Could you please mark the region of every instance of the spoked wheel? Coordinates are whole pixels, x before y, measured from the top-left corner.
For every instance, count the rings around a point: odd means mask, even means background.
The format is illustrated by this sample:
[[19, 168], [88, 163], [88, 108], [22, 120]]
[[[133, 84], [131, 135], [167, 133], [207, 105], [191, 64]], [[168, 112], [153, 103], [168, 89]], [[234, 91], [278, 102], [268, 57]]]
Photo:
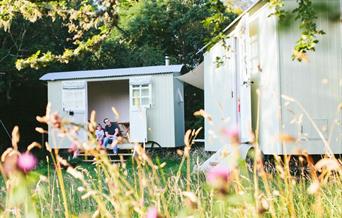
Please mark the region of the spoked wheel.
[[254, 167], [255, 157], [256, 153], [254, 148], [252, 148], [247, 152], [246, 161], [247, 169], [249, 173], [253, 173], [254, 171]]
[[147, 140], [146, 145], [151, 145], [146, 148], [153, 148], [157, 147], [158, 148], [162, 148], [160, 144], [158, 142], [152, 141], [148, 141]]
[[[255, 162], [256, 160], [256, 151], [254, 147], [253, 147], [249, 149], [246, 156], [246, 161], [248, 172], [252, 173], [254, 172], [254, 168], [255, 164], [259, 164]], [[260, 150], [261, 154], [260, 154], [261, 156], [260, 161], [264, 162], [264, 155]], [[262, 164], [261, 162], [260, 164]]]

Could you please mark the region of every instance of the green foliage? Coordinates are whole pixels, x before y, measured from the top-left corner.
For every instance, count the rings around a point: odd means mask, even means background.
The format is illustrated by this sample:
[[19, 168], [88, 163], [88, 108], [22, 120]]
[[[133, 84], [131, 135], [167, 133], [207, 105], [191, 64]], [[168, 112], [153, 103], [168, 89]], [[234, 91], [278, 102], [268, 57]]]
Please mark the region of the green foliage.
[[142, 1], [130, 8], [121, 16], [123, 29], [125, 29], [124, 40], [133, 51], [146, 54], [145, 59], [149, 58], [149, 54], [143, 50], [149, 47], [160, 51], [159, 61], [154, 64], [162, 64], [166, 54], [170, 56], [172, 62], [185, 63], [191, 66], [198, 62], [199, 57], [194, 55], [203, 45], [204, 38], [209, 35], [209, 31], [203, 28], [201, 21], [210, 15], [207, 7], [202, 2], [197, 0], [185, 1], [175, 0], [177, 1], [167, 1]]
[[[259, 195], [256, 195], [255, 184], [253, 180], [253, 175], [241, 170], [246, 166], [240, 165], [241, 172], [240, 180], [230, 182], [229, 193], [221, 193], [213, 189], [202, 174], [197, 172], [191, 172], [191, 195], [185, 191], [186, 180], [185, 175], [185, 168], [183, 164], [179, 182], [175, 181], [181, 158], [175, 154], [156, 153], [151, 157], [155, 167], [158, 168], [154, 174], [152, 168], [146, 163], [142, 165], [130, 159], [119, 167], [112, 167], [107, 170], [99, 164], [94, 164], [78, 162], [75, 169], [83, 175], [89, 187], [85, 186], [80, 179], [76, 178], [66, 170], [63, 170], [63, 177], [69, 210], [71, 216], [90, 216], [95, 214], [101, 204], [106, 205], [106, 209], [113, 214], [122, 214], [129, 213], [132, 217], [144, 216], [148, 207], [158, 206], [158, 213], [171, 217], [183, 217], [187, 216], [202, 217], [254, 217], [258, 215], [262, 217], [272, 217], [270, 206], [274, 208], [275, 217], [290, 217], [289, 205], [293, 201], [295, 211], [294, 216], [301, 217], [341, 217], [342, 209], [340, 204], [342, 195], [341, 188], [342, 177], [338, 175], [331, 175], [328, 182], [322, 183], [314, 193], [308, 192], [313, 181], [303, 175], [296, 177], [292, 177], [292, 199], [286, 191], [285, 184], [288, 180], [281, 177], [281, 165], [278, 172], [267, 174], [267, 180], [263, 181], [259, 174], [257, 180], [259, 187]], [[44, 217], [48, 214], [53, 214], [54, 217], [65, 217], [63, 203], [61, 199], [61, 189], [57, 181], [54, 165], [42, 161], [37, 170], [28, 174], [27, 179], [16, 177], [23, 183], [21, 188], [32, 195], [31, 210], [35, 210], [35, 216]], [[5, 212], [8, 194], [4, 188], [0, 192], [0, 214], [7, 216], [11, 215], [11, 210]], [[198, 161], [203, 162], [207, 157], [203, 157], [203, 152], [199, 149], [191, 151], [191, 169], [195, 166]], [[137, 204], [141, 201], [135, 201], [135, 197], [141, 197], [144, 204]], [[140, 183], [145, 191], [143, 197], [141, 196]], [[5, 188], [3, 178], [0, 178], [0, 184]], [[265, 189], [266, 185], [270, 187], [270, 193]], [[15, 197], [22, 203], [24, 198]], [[95, 200], [98, 196], [103, 202]], [[103, 208], [100, 213], [105, 217]], [[34, 177], [31, 183], [27, 180]]]
[[210, 44], [209, 48], [215, 44], [217, 42], [225, 38], [227, 36], [222, 32], [225, 27], [237, 17], [236, 15], [241, 12], [241, 11], [234, 9], [233, 5], [230, 4], [226, 5], [221, 1], [219, 0], [211, 0], [206, 4], [209, 8], [211, 15], [204, 20], [203, 23], [204, 26], [210, 33], [209, 37], [206, 38], [206, 42]]
[[268, 0], [271, 6], [272, 7], [276, 10], [275, 11], [272, 15], [277, 15], [275, 16], [281, 17], [285, 16], [286, 11], [283, 9], [284, 5], [284, 1], [282, 0]]
[[[18, 58], [29, 57], [30, 61], [36, 59], [40, 53], [45, 52], [49, 55], [53, 52], [63, 52], [64, 48], [72, 45], [72, 43], [64, 40], [70, 36], [70, 35], [65, 27], [63, 27], [61, 20], [58, 19], [53, 22], [48, 18], [43, 18], [33, 23], [30, 22], [19, 16], [12, 20], [10, 30], [7, 32], [0, 30], [0, 73], [1, 71], [0, 80], [3, 82], [0, 85], [0, 98], [5, 104], [7, 99], [8, 100], [12, 99], [12, 95], [11, 90], [19, 88], [23, 84], [28, 82], [32, 85], [36, 82], [39, 77], [46, 69], [41, 67], [39, 70], [27, 69], [20, 71], [16, 70], [16, 62]], [[56, 65], [49, 63], [51, 69]], [[48, 64], [45, 59], [44, 65]], [[32, 64], [36, 62], [33, 61]]]
[[278, 16], [283, 23], [287, 22], [287, 25], [293, 25], [288, 17], [295, 16], [295, 20], [299, 21], [299, 28], [301, 31], [301, 36], [297, 41], [294, 47], [294, 51], [292, 55], [292, 59], [297, 59], [295, 60], [302, 61], [307, 59], [306, 54], [311, 51], [315, 51], [316, 46], [319, 41], [318, 36], [325, 34], [323, 30], [319, 30], [316, 23], [317, 17], [317, 12], [314, 7], [312, 0], [296, 0], [298, 4], [298, 7], [291, 11], [288, 11], [284, 9], [285, 4], [284, 0], [269, 0], [270, 4], [275, 10], [274, 15]]
[[298, 7], [292, 12], [296, 13], [296, 20], [300, 20], [300, 24], [299, 28], [303, 31], [300, 38], [296, 43], [295, 47], [295, 51], [292, 57], [293, 59], [297, 59], [298, 61], [302, 61], [302, 58], [303, 59], [301, 54], [306, 53], [309, 51], [315, 51], [316, 46], [319, 41], [317, 36], [325, 34], [324, 31], [318, 29], [315, 21], [317, 18], [316, 14], [313, 7], [311, 0], [297, 0], [298, 4]]
[[67, 1], [37, 1], [15, 0], [5, 0], [0, 2], [0, 81], [0, 98], [4, 106], [12, 100], [12, 89], [20, 88], [23, 83], [33, 84], [44, 72], [56, 70], [71, 69], [75, 67], [74, 63], [66, 67], [58, 64], [60, 63], [69, 63], [77, 58], [82, 58], [86, 52], [97, 48], [98, 44], [106, 38], [117, 19], [114, 4], [117, 1], [102, 1], [97, 4], [90, 0], [83, 1], [79, 0]]
[[[184, 1], [178, 0], [174, 1], [166, 0], [156, 1], [146, 0], [148, 1], [131, 2], [119, 5], [119, 18], [116, 28], [112, 29], [111, 35], [97, 50], [93, 56], [82, 60], [84, 66], [92, 67], [100, 64], [100, 68], [111, 67], [127, 67], [164, 64], [164, 56], [169, 55], [172, 63], [182, 63], [192, 67], [201, 61], [202, 56], [195, 54], [206, 42], [206, 38], [210, 38], [213, 30], [204, 27], [202, 22], [214, 13], [206, 2], [202, 0], [194, 0]], [[99, 63], [104, 59], [106, 63]]]
[[21, 18], [31, 23], [34, 23], [42, 19], [51, 19], [52, 23], [58, 19], [62, 26], [66, 28], [70, 36], [62, 39], [71, 42], [68, 47], [65, 43], [62, 53], [45, 49], [41, 51], [36, 51], [30, 55], [25, 54], [23, 57], [17, 57], [16, 67], [19, 71], [28, 67], [36, 69], [40, 67], [44, 67], [49, 63], [53, 62], [68, 63], [70, 59], [78, 55], [82, 52], [91, 50], [108, 36], [111, 29], [115, 24], [117, 20], [116, 11], [116, 1], [107, 0], [95, 2], [90, 0], [56, 1], [38, 1], [32, 2], [25, 0], [3, 0], [0, 5], [0, 26], [6, 33], [11, 34], [12, 23], [17, 19]]

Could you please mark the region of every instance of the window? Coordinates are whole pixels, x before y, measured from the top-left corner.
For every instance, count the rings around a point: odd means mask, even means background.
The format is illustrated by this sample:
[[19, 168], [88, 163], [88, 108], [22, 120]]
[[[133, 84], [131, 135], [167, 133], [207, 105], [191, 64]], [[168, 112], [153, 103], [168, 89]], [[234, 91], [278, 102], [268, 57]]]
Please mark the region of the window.
[[151, 84], [133, 84], [135, 85], [131, 85], [131, 106], [136, 107], [144, 107], [146, 108], [151, 106], [152, 102], [152, 97]]
[[62, 107], [64, 111], [76, 111], [80, 112], [81, 111], [85, 111], [86, 105], [86, 83], [83, 81], [63, 81], [62, 86]]

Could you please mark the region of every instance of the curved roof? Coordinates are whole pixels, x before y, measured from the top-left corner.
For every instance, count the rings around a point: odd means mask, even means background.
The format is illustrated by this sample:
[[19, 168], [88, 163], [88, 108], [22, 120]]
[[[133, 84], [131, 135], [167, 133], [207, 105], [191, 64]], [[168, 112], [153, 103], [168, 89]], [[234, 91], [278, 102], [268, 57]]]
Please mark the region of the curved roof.
[[40, 80], [48, 81], [59, 80], [81, 79], [92, 78], [98, 78], [115, 77], [128, 76], [149, 75], [158, 74], [173, 73], [177, 73], [182, 71], [183, 65], [162, 65], [158, 66], [137, 67], [131, 68], [119, 68], [113, 69], [95, 70], [77, 71], [57, 72], [47, 73], [40, 78]]

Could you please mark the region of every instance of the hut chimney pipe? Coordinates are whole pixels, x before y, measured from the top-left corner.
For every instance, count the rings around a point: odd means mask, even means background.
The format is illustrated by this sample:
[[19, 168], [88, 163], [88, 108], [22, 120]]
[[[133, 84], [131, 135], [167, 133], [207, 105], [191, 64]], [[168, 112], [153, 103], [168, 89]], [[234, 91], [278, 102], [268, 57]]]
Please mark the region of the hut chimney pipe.
[[170, 61], [169, 56], [165, 56], [165, 65], [168, 66], [170, 65]]

